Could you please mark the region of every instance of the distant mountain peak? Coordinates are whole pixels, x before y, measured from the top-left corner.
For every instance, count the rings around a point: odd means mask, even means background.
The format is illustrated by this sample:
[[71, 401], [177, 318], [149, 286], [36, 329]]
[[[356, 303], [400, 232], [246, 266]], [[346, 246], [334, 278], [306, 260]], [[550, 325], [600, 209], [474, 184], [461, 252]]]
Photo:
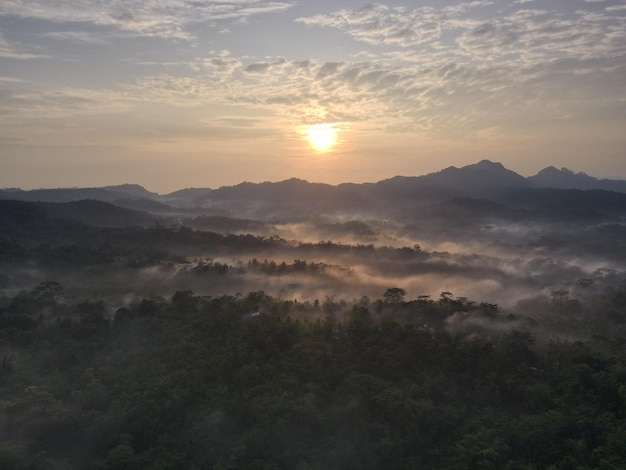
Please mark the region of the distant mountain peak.
[[104, 189], [108, 189], [127, 190], [141, 190], [145, 191], [144, 187], [138, 184], [132, 183], [124, 183], [124, 184], [105, 186]]
[[579, 189], [583, 190], [598, 189], [622, 192], [626, 192], [626, 182], [618, 180], [600, 180], [583, 172], [576, 173], [564, 167], [560, 169], [550, 166], [540, 171], [534, 176], [529, 177], [528, 180], [533, 188]]
[[549, 175], [558, 174], [562, 171], [553, 166], [549, 166], [538, 172], [539, 173], [535, 176], [542, 175]]
[[493, 162], [487, 159], [484, 159], [479, 162], [473, 165], [469, 165], [477, 168], [484, 169], [491, 169], [506, 170], [506, 168], [499, 162]]
[[468, 171], [472, 172], [476, 171], [483, 172], [505, 172], [509, 174], [514, 174], [518, 176], [515, 172], [504, 167], [502, 163], [498, 162], [493, 162], [487, 159], [484, 159], [476, 163], [467, 165], [459, 168], [454, 166], [451, 166], [439, 171], [439, 172], [432, 173], [429, 175], [434, 175], [444, 173], [468, 172]]
[[511, 189], [524, 188], [528, 187], [528, 183], [525, 178], [511, 170], [509, 170], [500, 163], [485, 159], [477, 163], [468, 165], [460, 168], [452, 167], [422, 177], [440, 187], [455, 191], [460, 196], [476, 196], [483, 197], [501, 193]]
[[596, 181], [596, 179], [583, 172], [575, 172], [565, 167], [558, 169], [553, 166], [549, 166], [539, 171], [535, 177], [543, 176], [566, 177], [571, 177], [575, 176], [579, 177], [590, 178]]
[[66, 202], [87, 199], [105, 201], [131, 209], [153, 212], [170, 212], [172, 207], [180, 208], [211, 209], [211, 213], [230, 214], [251, 218], [261, 210], [266, 214], [280, 214], [280, 210], [293, 210], [288, 215], [299, 214], [298, 202], [307, 201], [308, 212], [327, 210], [361, 210], [366, 211], [372, 207], [385, 207], [385, 204], [402, 202], [416, 207], [421, 204], [455, 198], [480, 198], [498, 201], [504, 195], [513, 191], [545, 188], [587, 190], [594, 189], [626, 193], [626, 181], [594, 178], [582, 172], [575, 172], [564, 167], [547, 166], [534, 176], [526, 178], [507, 168], [500, 162], [483, 159], [477, 162], [460, 167], [451, 166], [436, 172], [420, 176], [397, 176], [374, 183], [345, 183], [337, 186], [325, 183], [315, 183], [295, 177], [276, 182], [265, 181], [260, 183], [242, 182], [233, 186], [223, 186], [218, 189], [202, 188], [187, 188], [161, 196], [147, 190], [139, 184], [123, 184], [98, 188], [50, 189], [23, 191], [19, 189], [0, 189], [0, 199], [18, 199], [27, 201]]
[[158, 197], [158, 194], [147, 190], [142, 186], [137, 184], [124, 183], [126, 184], [115, 185], [102, 187], [101, 189], [123, 193], [133, 197], [145, 198], [149, 198]]

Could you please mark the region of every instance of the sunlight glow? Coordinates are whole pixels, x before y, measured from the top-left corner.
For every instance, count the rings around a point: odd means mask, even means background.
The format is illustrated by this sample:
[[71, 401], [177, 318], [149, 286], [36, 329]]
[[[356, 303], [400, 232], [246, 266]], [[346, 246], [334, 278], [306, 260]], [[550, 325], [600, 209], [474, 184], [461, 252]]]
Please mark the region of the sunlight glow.
[[315, 124], [308, 127], [305, 132], [307, 138], [311, 146], [318, 152], [327, 152], [337, 143], [337, 128], [332, 124]]

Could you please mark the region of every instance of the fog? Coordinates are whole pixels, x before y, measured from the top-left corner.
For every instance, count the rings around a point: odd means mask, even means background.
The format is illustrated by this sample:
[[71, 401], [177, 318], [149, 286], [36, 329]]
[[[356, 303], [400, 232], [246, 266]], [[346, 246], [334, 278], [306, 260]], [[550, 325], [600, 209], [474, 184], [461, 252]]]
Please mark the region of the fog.
[[[619, 255], [613, 259], [591, 253], [577, 253], [570, 247], [538, 242], [554, 234], [554, 226], [526, 227], [514, 224], [486, 230], [438, 232], [436, 237], [421, 238], [407, 235], [408, 229], [397, 222], [341, 221], [324, 218], [322, 222], [315, 220], [294, 223], [272, 224], [272, 234], [256, 234], [255, 243], [261, 247], [242, 249], [242, 244], [249, 236], [227, 235], [233, 246], [208, 246], [202, 241], [203, 231], [167, 229], [172, 240], [165, 246], [155, 243], [155, 248], [164, 252], [154, 260], [134, 260], [127, 255], [99, 264], [72, 263], [62, 266], [46, 262], [43, 255], [29, 263], [5, 264], [0, 275], [2, 296], [6, 302], [20, 291], [50, 279], [63, 284], [67, 299], [84, 297], [105, 298], [115, 308], [144, 297], [157, 296], [169, 298], [178, 290], [190, 290], [200, 296], [242, 295], [254, 291], [263, 291], [269, 295], [296, 302], [322, 302], [327, 298], [340, 299], [352, 305], [364, 297], [372, 301], [381, 299], [387, 288], [396, 287], [405, 289], [407, 302], [424, 295], [436, 300], [442, 292], [449, 292], [455, 297], [496, 304], [507, 314], [538, 317], [551, 308], [551, 300], [557, 291], [582, 303], [624, 283], [624, 264]], [[458, 328], [461, 324], [473, 331], [487, 328], [490, 320], [459, 314], [446, 319], [446, 328]], [[184, 238], [192, 235], [200, 241], [185, 243]]]
[[266, 184], [221, 189], [218, 200], [194, 199], [198, 206], [158, 206], [159, 213], [135, 212], [102, 202], [86, 201], [63, 204], [6, 203], [0, 267], [0, 302], [6, 306], [15, 295], [49, 280], [62, 284], [66, 302], [82, 298], [104, 298], [112, 310], [142, 298], [157, 297], [167, 299], [182, 289], [200, 296], [244, 295], [258, 291], [298, 305], [319, 305], [327, 299], [344, 303], [332, 313], [342, 315], [363, 300], [381, 303], [388, 288], [403, 288], [405, 302], [440, 298], [443, 291], [456, 298], [497, 305], [504, 322], [467, 314], [472, 309], [465, 304], [464, 313], [452, 314], [439, 327], [451, 329], [464, 327], [472, 331], [518, 327], [544, 328], [546, 337], [553, 332], [569, 336], [567, 321], [589, 322], [613, 292], [623, 289], [626, 281], [626, 226], [622, 195], [607, 193], [558, 193], [554, 201], [541, 205], [548, 195], [529, 192], [510, 196], [505, 207], [497, 198], [491, 201], [466, 198], [430, 200], [400, 199], [404, 192], [377, 192], [369, 203], [361, 196], [372, 187], [359, 188], [360, 195], [334, 199], [337, 187], [309, 187], [302, 181], [289, 181], [289, 188], [304, 186], [310, 200]]

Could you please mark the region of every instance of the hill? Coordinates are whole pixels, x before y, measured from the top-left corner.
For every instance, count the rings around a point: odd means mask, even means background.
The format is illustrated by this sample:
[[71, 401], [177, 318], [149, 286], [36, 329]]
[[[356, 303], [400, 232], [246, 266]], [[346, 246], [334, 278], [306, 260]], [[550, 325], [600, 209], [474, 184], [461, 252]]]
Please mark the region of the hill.
[[143, 212], [122, 208], [106, 202], [94, 200], [84, 200], [61, 203], [55, 203], [9, 200], [0, 200], [0, 227], [5, 227], [9, 224], [14, 223], [24, 224], [28, 226], [44, 225], [52, 220], [72, 221], [97, 227], [150, 226], [159, 220], [151, 215]]
[[[181, 218], [187, 218], [191, 215], [208, 215], [242, 219], [272, 221], [295, 221], [321, 215], [366, 216], [381, 219], [403, 219], [428, 206], [453, 200], [483, 200], [498, 204], [505, 203], [516, 208], [531, 208], [551, 212], [558, 212], [569, 204], [567, 211], [575, 213], [575, 205], [582, 204], [577, 212], [584, 215], [596, 210], [613, 214], [621, 213], [622, 194], [626, 193], [626, 181], [599, 179], [563, 168], [547, 167], [534, 176], [526, 178], [504, 167], [501, 163], [484, 160], [477, 163], [459, 168], [451, 167], [422, 176], [398, 176], [373, 183], [345, 183], [337, 185], [310, 182], [295, 178], [277, 182], [244, 183], [216, 188], [187, 188], [164, 195], [153, 193], [138, 185], [128, 184], [98, 188], [41, 189], [28, 191], [17, 189], [0, 189], [0, 199], [48, 202], [69, 202], [81, 200], [97, 200], [145, 213], [177, 215]], [[608, 194], [566, 193], [546, 192], [552, 190], [602, 191]], [[473, 203], [473, 213], [477, 209]]]
[[601, 179], [593, 177], [581, 172], [576, 173], [566, 168], [557, 169], [553, 165], [542, 170], [534, 176], [527, 178], [533, 188], [542, 188], [573, 189], [590, 190], [597, 189], [602, 190], [622, 192], [626, 192], [626, 181], [619, 180]]

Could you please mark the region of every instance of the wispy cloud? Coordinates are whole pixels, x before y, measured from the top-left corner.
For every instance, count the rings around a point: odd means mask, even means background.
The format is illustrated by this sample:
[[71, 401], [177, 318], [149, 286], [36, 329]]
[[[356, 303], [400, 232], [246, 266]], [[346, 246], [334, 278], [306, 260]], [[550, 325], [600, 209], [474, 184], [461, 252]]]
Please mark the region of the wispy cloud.
[[24, 51], [20, 51], [18, 46], [9, 42], [4, 35], [0, 29], [0, 58], [6, 58], [22, 60], [44, 58], [44, 55], [36, 54], [29, 52]]
[[[267, 128], [290, 128], [323, 122], [344, 123], [374, 132], [419, 131], [421, 135], [493, 135], [504, 129], [513, 132], [555, 122], [581, 122], [593, 115], [594, 122], [624, 120], [626, 89], [626, 9], [615, 3], [581, 2], [567, 12], [551, 10], [543, 2], [509, 1], [504, 9], [490, 1], [472, 1], [449, 6], [413, 8], [373, 4], [360, 9], [342, 9], [326, 14], [300, 17], [288, 26], [313, 30], [329, 27], [344, 35], [353, 52], [367, 46], [364, 54], [344, 54], [327, 61], [312, 48], [300, 53], [286, 47], [273, 47], [272, 54], [248, 53], [241, 35], [229, 53], [227, 35], [216, 34], [197, 42], [206, 49], [172, 46], [162, 58], [151, 49], [127, 58], [135, 65], [146, 59], [151, 66], [133, 70], [132, 76], [119, 74], [98, 92], [84, 85], [37, 88], [10, 82], [0, 82], [3, 95], [3, 122], [26, 124], [32, 120], [127, 111], [155, 103], [192, 110], [201, 107], [195, 122], [225, 133], [230, 121], [218, 121], [206, 110], [238, 108], [243, 114], [268, 116]], [[208, 25], [215, 34], [225, 25], [213, 24], [221, 19], [241, 20], [250, 16], [288, 10], [295, 2], [272, 2], [260, 0], [196, 1], [191, 0], [108, 2], [89, 0], [32, 1], [10, 0], [0, 3], [0, 15], [73, 23], [38, 35], [81, 45], [102, 44], [114, 40], [111, 27], [125, 34], [187, 39]], [[0, 56], [26, 58], [36, 56], [11, 44], [0, 33]], [[231, 25], [249, 41], [257, 40], [255, 25]], [[107, 35], [92, 36], [90, 31], [105, 29]], [[250, 135], [257, 131], [258, 124], [249, 126]]]
[[[513, 11], [501, 10], [486, 21], [480, 11], [492, 2], [470, 2], [447, 7], [427, 7], [412, 9], [375, 4], [358, 10], [342, 9], [330, 14], [297, 18], [297, 22], [313, 27], [335, 28], [357, 41], [380, 47], [369, 54], [376, 60], [362, 64], [344, 64], [342, 70], [330, 71], [328, 65], [321, 67], [316, 77], [326, 93], [337, 93], [370, 103], [374, 100], [392, 110], [396, 120], [413, 127], [435, 127], [456, 125], [521, 124], [532, 119], [577, 119], [593, 108], [599, 117], [623, 114], [622, 105], [610, 97], [626, 95], [626, 82], [618, 78], [626, 69], [626, 7], [619, 5], [568, 12], [527, 7], [529, 0], [514, 1]], [[567, 80], [568, 86], [562, 87], [563, 80]]]
[[[522, 57], [526, 59], [544, 60], [567, 56], [582, 56], [590, 54], [607, 54], [624, 53], [626, 46], [626, 16], [620, 13], [626, 10], [626, 5], [613, 5], [600, 12], [580, 10], [573, 15], [565, 16], [560, 12], [541, 9], [527, 9], [523, 6], [511, 13], [493, 16], [486, 22], [478, 12], [492, 2], [471, 2], [442, 8], [425, 7], [411, 10], [377, 4], [358, 10], [340, 10], [331, 14], [299, 18], [295, 21], [311, 26], [337, 28], [358, 41], [374, 45], [410, 47], [426, 47], [426, 53], [442, 54], [453, 60], [487, 60], [510, 61]], [[515, 4], [527, 4], [526, 0], [515, 2]], [[443, 32], [449, 33], [444, 39]]]
[[[170, 75], [147, 77], [128, 87], [129, 93], [151, 100], [158, 100], [178, 105], [193, 106], [212, 103], [237, 104], [268, 110], [294, 124], [324, 122], [368, 122], [388, 130], [412, 130], [447, 132], [454, 128], [477, 129], [499, 126], [524, 126], [544, 120], [577, 119], [593, 108], [599, 117], [615, 115], [624, 104], [612, 100], [616, 92], [626, 93], [621, 75], [626, 67], [626, 59], [622, 57], [570, 58], [527, 64], [476, 64], [449, 62], [391, 64], [383, 62], [341, 62], [291, 61], [280, 57], [273, 60], [245, 65], [244, 59], [231, 58], [230, 75], [215, 75], [210, 69], [195, 77], [177, 77]], [[562, 88], [562, 82], [567, 76], [568, 88]], [[214, 58], [206, 58], [204, 63], [213, 63]], [[607, 86], [596, 87], [599, 80]]]
[[240, 19], [262, 14], [285, 11], [293, 6], [293, 2], [277, 2], [257, 0], [204, 1], [184, 0], [170, 0], [166, 2], [158, 0], [131, 0], [123, 2], [104, 2], [97, 0], [61, 0], [52, 2], [47, 0], [5, 0], [0, 5], [0, 15], [24, 18], [31, 18], [59, 23], [89, 23], [102, 26], [111, 26], [121, 30], [143, 35], [188, 40], [194, 36], [185, 29], [188, 24], [216, 21], [226, 19]]
[[443, 31], [455, 28], [458, 20], [465, 18], [468, 13], [475, 9], [492, 5], [492, 1], [474, 1], [441, 8], [429, 7], [424, 7], [411, 10], [403, 7], [391, 7], [381, 4], [368, 5], [358, 10], [343, 9], [330, 14], [296, 18], [297, 22], [310, 26], [328, 27], [340, 29], [357, 40], [373, 45], [396, 45], [404, 47], [414, 46], [434, 42], [441, 38]]
[[32, 84], [14, 80], [8, 81], [0, 80], [0, 93], [3, 98], [2, 112], [0, 112], [0, 122], [6, 125], [16, 125], [29, 121], [41, 121], [79, 115], [99, 115], [105, 113], [117, 113], [127, 111], [131, 108], [130, 102], [124, 99], [120, 93], [114, 91], [73, 88], [63, 88], [45, 91], [33, 89]]
[[295, 21], [311, 26], [329, 27], [340, 29], [357, 40], [373, 45], [393, 45], [410, 46], [430, 42], [439, 38], [441, 34], [441, 17], [438, 11], [432, 8], [423, 8], [407, 12], [404, 8], [391, 8], [387, 6], [378, 4], [379, 5], [369, 5], [359, 10], [341, 10], [329, 15], [318, 15], [306, 18], [299, 18]]
[[81, 44], [104, 45], [109, 45], [110, 41], [101, 34], [95, 34], [91, 32], [81, 31], [58, 31], [54, 32], [41, 33], [41, 36], [46, 39], [51, 39], [59, 41], [64, 41]]

